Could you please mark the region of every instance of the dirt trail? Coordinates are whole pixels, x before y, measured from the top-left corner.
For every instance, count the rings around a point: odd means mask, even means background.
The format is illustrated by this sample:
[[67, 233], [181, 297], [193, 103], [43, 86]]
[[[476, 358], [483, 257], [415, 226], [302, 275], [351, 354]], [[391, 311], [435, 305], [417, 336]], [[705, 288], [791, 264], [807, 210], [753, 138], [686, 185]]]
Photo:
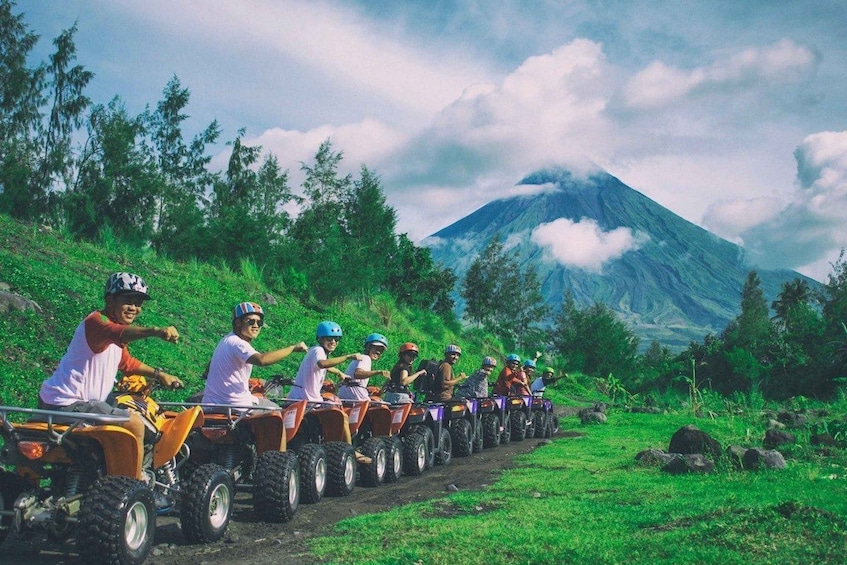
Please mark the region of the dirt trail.
[[[545, 440], [532, 439], [501, 446], [464, 458], [456, 458], [446, 467], [436, 466], [418, 477], [402, 477], [399, 483], [372, 488], [357, 487], [348, 498], [326, 498], [318, 504], [300, 505], [293, 520], [286, 524], [267, 524], [257, 521], [252, 510], [251, 497], [245, 493], [238, 496], [234, 515], [224, 540], [210, 545], [188, 545], [181, 535], [178, 519], [167, 517], [159, 518], [155, 545], [147, 565], [201, 565], [207, 563], [232, 563], [306, 565], [320, 562], [309, 555], [307, 541], [311, 537], [328, 534], [337, 521], [352, 516], [383, 511], [396, 506], [449, 495], [453, 485], [461, 491], [480, 489], [492, 483], [503, 470], [513, 467], [515, 455], [528, 452], [543, 444]], [[0, 548], [0, 563], [35, 565], [81, 565], [73, 540], [63, 543], [48, 542], [42, 535], [26, 541], [12, 533]]]

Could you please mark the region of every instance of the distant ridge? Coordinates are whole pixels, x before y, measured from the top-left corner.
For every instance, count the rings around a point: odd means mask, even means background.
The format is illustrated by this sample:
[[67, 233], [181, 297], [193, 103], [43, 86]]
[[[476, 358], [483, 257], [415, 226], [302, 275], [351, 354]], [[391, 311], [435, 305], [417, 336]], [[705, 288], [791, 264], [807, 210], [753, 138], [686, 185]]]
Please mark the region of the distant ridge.
[[[546, 302], [558, 309], [567, 290], [571, 290], [578, 305], [585, 306], [598, 302], [608, 305], [632, 328], [644, 346], [655, 340], [675, 350], [687, 347], [692, 340], [699, 341], [709, 332], [720, 333], [739, 312], [741, 289], [749, 271], [754, 268], [745, 261], [743, 249], [678, 216], [604, 171], [580, 179], [565, 169], [545, 169], [527, 176], [519, 184], [540, 187], [540, 193], [493, 201], [424, 240], [437, 262], [452, 269], [461, 281], [472, 261], [496, 233], [507, 241], [522, 267], [531, 264], [536, 268]], [[567, 262], [563, 264], [551, 259], [549, 249], [532, 240], [531, 236], [539, 227], [561, 219], [587, 227], [593, 222], [605, 234], [619, 230], [616, 235], [628, 235], [631, 248], [592, 271]], [[814, 289], [820, 284], [791, 270], [757, 270], [768, 301], [776, 297], [783, 282], [799, 278], [807, 280]], [[554, 239], [557, 245], [568, 244], [562, 238]], [[457, 301], [461, 312], [464, 303]]]

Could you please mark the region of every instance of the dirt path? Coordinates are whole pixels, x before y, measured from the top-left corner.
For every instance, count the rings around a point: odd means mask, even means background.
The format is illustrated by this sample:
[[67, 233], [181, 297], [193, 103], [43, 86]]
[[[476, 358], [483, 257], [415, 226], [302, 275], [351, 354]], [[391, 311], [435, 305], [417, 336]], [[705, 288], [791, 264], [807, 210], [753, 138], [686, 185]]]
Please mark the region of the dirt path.
[[[372, 488], [357, 487], [348, 498], [326, 498], [318, 504], [310, 505], [301, 504], [293, 520], [286, 524], [266, 524], [255, 520], [249, 495], [239, 495], [233, 517], [224, 540], [211, 545], [188, 545], [182, 537], [177, 518], [159, 518], [155, 545], [147, 565], [196, 565], [239, 562], [260, 565], [283, 563], [290, 565], [306, 565], [320, 562], [309, 555], [307, 540], [312, 537], [329, 533], [337, 521], [352, 516], [383, 511], [399, 505], [445, 496], [454, 490], [451, 485], [462, 491], [480, 489], [492, 483], [503, 470], [513, 467], [515, 455], [531, 451], [550, 440], [533, 439], [485, 450], [466, 458], [454, 458], [448, 467], [434, 467], [418, 477], [402, 477], [399, 483]], [[0, 563], [35, 565], [81, 565], [73, 540], [63, 543], [53, 543], [40, 536], [24, 541], [12, 533], [0, 548]]]

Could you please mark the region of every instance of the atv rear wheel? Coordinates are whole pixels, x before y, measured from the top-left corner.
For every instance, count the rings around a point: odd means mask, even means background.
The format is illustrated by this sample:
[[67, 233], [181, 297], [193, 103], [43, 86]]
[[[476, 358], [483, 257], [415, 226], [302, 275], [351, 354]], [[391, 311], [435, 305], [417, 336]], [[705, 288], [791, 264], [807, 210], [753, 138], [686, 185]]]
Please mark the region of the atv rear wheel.
[[427, 456], [426, 439], [422, 432], [417, 431], [408, 435], [403, 438], [404, 452], [404, 470], [408, 475], [417, 476], [421, 475], [425, 469]]
[[398, 481], [403, 471], [403, 445], [401, 439], [396, 435], [386, 439], [386, 443], [388, 448], [387, 455], [387, 464], [385, 478], [385, 483], [393, 483]]
[[365, 486], [378, 486], [384, 482], [386, 473], [388, 451], [386, 443], [382, 437], [371, 437], [367, 439], [362, 447], [362, 454], [372, 459], [372, 463], [368, 465], [359, 465], [359, 474], [361, 483]]
[[94, 562], [124, 565], [136, 565], [145, 561], [154, 543], [156, 514], [153, 491], [143, 482], [133, 478], [121, 476], [107, 476], [98, 480], [84, 495], [79, 514], [79, 524], [77, 544], [83, 563]]
[[450, 431], [453, 443], [453, 455], [460, 457], [468, 456], [472, 453], [473, 447], [471, 424], [466, 420], [463, 419], [459, 420], [455, 420], [452, 424]]
[[209, 543], [217, 541], [223, 537], [231, 517], [234, 502], [235, 488], [232, 476], [228, 470], [218, 464], [202, 464], [182, 486], [181, 493], [180, 521], [183, 534], [191, 543]]
[[317, 503], [323, 498], [327, 485], [327, 456], [323, 446], [315, 444], [304, 444], [296, 452], [300, 468], [301, 487], [300, 491], [301, 499], [304, 503]]
[[496, 414], [489, 413], [482, 416], [482, 428], [483, 446], [486, 448], [490, 448], [498, 446], [500, 442], [499, 420]]
[[269, 522], [283, 523], [291, 520], [299, 505], [300, 487], [299, 461], [293, 452], [268, 451], [260, 455], [257, 461], [253, 495], [254, 501], [254, 509], [261, 520]]
[[511, 424], [511, 441], [523, 441], [527, 431], [526, 420], [526, 416], [523, 411], [515, 411], [510, 414]]
[[327, 489], [327, 495], [340, 497], [350, 495], [355, 487], [357, 466], [355, 449], [349, 444], [342, 442], [329, 442], [324, 445], [327, 455], [328, 480]]
[[452, 459], [452, 439], [448, 430], [442, 428], [435, 458], [435, 464], [445, 466], [449, 465]]

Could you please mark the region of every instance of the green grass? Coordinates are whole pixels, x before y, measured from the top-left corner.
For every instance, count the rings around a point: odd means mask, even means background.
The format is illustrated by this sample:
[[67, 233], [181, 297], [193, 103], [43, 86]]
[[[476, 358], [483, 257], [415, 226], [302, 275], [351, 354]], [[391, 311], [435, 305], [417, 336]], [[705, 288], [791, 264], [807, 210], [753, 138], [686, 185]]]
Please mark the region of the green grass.
[[[563, 437], [520, 458], [518, 468], [504, 473], [497, 483], [483, 491], [458, 493], [448, 498], [411, 505], [376, 515], [367, 515], [340, 521], [333, 536], [312, 541], [313, 552], [332, 563], [459, 563], [463, 564], [562, 563], [749, 563], [842, 563], [847, 542], [847, 459], [844, 454], [831, 458], [789, 460], [786, 471], [738, 471], [723, 463], [714, 474], [674, 476], [637, 464], [634, 458], [639, 451], [652, 447], [666, 449], [671, 434], [684, 424], [693, 423], [723, 443], [741, 443], [751, 423], [723, 417], [696, 421], [684, 414], [659, 415], [610, 412], [608, 425], [580, 426], [574, 417], [564, 423], [582, 436]], [[756, 435], [760, 439], [765, 430], [761, 426]]]

